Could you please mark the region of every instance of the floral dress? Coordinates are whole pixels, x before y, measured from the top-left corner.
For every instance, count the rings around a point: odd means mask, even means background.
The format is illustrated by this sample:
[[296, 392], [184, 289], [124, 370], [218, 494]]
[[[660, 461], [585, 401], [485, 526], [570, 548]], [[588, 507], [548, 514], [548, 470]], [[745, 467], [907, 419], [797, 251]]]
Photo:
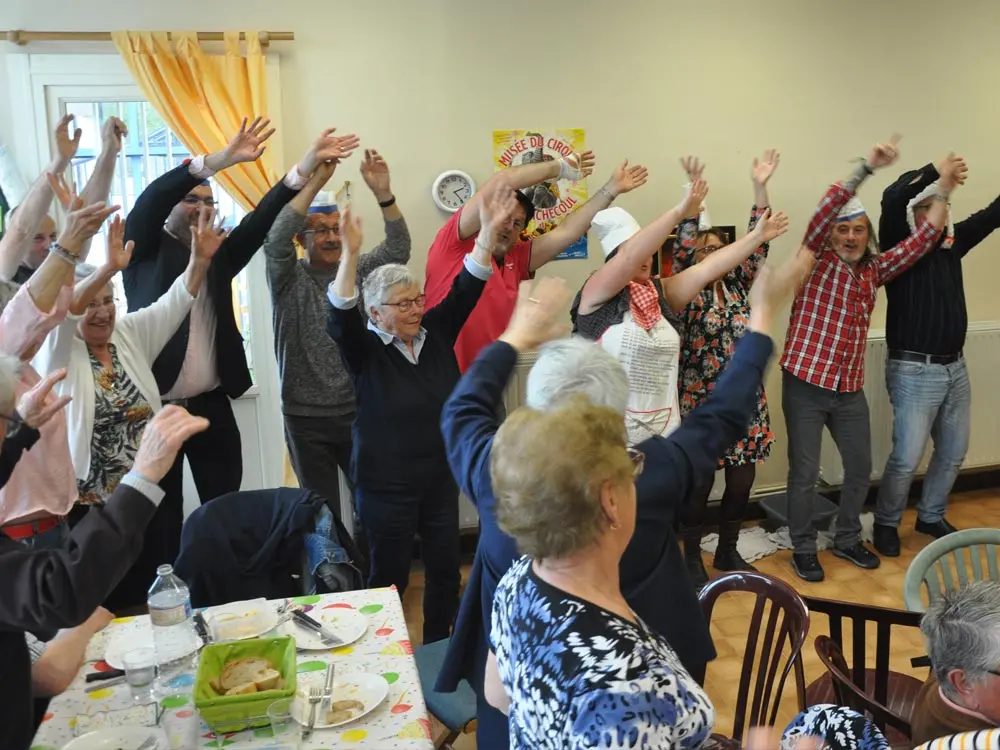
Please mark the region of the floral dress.
[[495, 594], [490, 639], [501, 681], [511, 700], [509, 720], [511, 750], [555, 750], [593, 748], [632, 748], [636, 750], [656, 750], [660, 748], [698, 748], [708, 739], [716, 715], [709, 696], [687, 672], [665, 639], [649, 630], [637, 617], [635, 623], [548, 584], [533, 572], [531, 558], [523, 557], [502, 577]]
[[[743, 335], [750, 318], [749, 290], [758, 270], [766, 259], [769, 246], [764, 242], [750, 257], [720, 280], [703, 290], [685, 309], [685, 334], [680, 357], [679, 403], [682, 416], [690, 412], [712, 392], [716, 381], [732, 355], [736, 343]], [[766, 395], [762, 385], [759, 391], [757, 407], [751, 420], [748, 435], [734, 444], [720, 461], [720, 468], [764, 462], [768, 456], [775, 437], [771, 430]], [[680, 226], [674, 245], [673, 274], [679, 273], [694, 264], [698, 230], [696, 219], [686, 219]], [[753, 206], [748, 226], [751, 231], [766, 210]]]
[[103, 504], [117, 487], [123, 477], [132, 468], [143, 430], [153, 414], [153, 409], [121, 365], [114, 344], [108, 344], [113, 366], [109, 371], [92, 352], [90, 357], [95, 389], [95, 408], [91, 450], [91, 464], [87, 479], [79, 483], [79, 503], [84, 504]]

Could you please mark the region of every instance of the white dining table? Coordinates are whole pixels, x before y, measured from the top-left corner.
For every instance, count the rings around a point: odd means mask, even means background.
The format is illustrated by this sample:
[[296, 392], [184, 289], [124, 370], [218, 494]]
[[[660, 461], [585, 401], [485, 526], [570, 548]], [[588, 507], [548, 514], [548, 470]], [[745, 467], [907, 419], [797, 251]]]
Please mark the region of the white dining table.
[[[335, 662], [337, 675], [364, 673], [380, 675], [388, 684], [388, 696], [373, 712], [338, 728], [318, 729], [301, 742], [300, 748], [351, 748], [357, 750], [433, 750], [431, 728], [399, 596], [394, 587], [297, 598], [290, 601], [316, 613], [329, 608], [351, 608], [367, 618], [366, 634], [352, 644], [329, 651], [297, 651], [298, 683], [322, 682], [328, 662]], [[157, 705], [137, 706], [128, 685], [124, 682], [88, 693], [85, 678], [90, 672], [110, 669], [102, 660], [116, 629], [144, 627], [144, 617], [116, 619], [90, 642], [85, 665], [68, 690], [53, 699], [31, 746], [32, 750], [60, 750], [74, 738], [101, 726], [152, 725], [166, 709], [176, 712], [194, 711], [192, 702], [185, 708], [183, 693], [193, 691], [194, 674], [181, 675], [170, 684], [179, 686], [178, 695], [170, 695]], [[277, 747], [268, 726], [216, 737], [202, 721], [197, 748], [224, 747], [228, 750]]]

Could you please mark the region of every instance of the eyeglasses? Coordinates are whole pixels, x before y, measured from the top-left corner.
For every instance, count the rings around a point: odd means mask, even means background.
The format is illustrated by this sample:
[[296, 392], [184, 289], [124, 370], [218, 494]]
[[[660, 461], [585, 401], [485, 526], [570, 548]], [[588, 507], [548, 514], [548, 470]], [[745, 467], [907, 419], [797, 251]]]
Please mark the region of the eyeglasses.
[[990, 674], [1000, 677], [1000, 671], [987, 669], [986, 671]]
[[415, 298], [393, 303], [384, 302], [380, 305], [387, 306], [392, 306], [397, 308], [401, 312], [407, 312], [414, 306], [420, 309], [425, 308], [426, 299], [426, 295], [420, 294]]
[[642, 474], [644, 468], [645, 454], [640, 450], [633, 448], [628, 448], [627, 451], [629, 458], [633, 466], [633, 474], [635, 478]]
[[339, 227], [332, 227], [328, 228], [324, 227], [324, 228], [311, 229], [303, 232], [306, 237], [335, 235], [333, 236], [339, 235]]
[[187, 205], [192, 206], [202, 204], [209, 208], [214, 207], [216, 203], [213, 197], [201, 198], [192, 194], [188, 194], [183, 198], [182, 202]]
[[91, 311], [106, 307], [115, 307], [117, 303], [117, 298], [113, 297], [107, 297], [102, 300], [94, 300], [87, 305], [87, 310]]

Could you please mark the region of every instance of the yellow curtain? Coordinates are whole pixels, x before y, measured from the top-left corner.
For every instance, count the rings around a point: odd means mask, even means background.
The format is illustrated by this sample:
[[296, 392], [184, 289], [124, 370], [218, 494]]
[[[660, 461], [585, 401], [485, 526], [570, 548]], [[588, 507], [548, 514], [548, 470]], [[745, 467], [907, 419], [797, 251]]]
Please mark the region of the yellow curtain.
[[[225, 32], [223, 55], [207, 54], [201, 47], [194, 32], [156, 32], [115, 31], [112, 37], [118, 51], [147, 100], [192, 154], [208, 154], [223, 149], [239, 127], [243, 117], [267, 116], [267, 99], [265, 58], [257, 32], [246, 32], [246, 52], [242, 51], [238, 32]], [[266, 150], [259, 161], [239, 164], [217, 175], [219, 182], [245, 210], [251, 211], [276, 180], [270, 152]]]

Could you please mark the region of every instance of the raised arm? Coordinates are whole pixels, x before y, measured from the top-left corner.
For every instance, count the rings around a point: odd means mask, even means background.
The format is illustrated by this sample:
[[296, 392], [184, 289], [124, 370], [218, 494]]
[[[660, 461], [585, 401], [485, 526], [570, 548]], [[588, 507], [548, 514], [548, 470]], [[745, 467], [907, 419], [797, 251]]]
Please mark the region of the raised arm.
[[53, 550], [29, 550], [5, 541], [0, 560], [0, 589], [3, 593], [0, 609], [0, 624], [6, 629], [33, 631], [76, 626], [85, 621], [115, 586], [141, 551], [144, 529], [156, 511], [164, 492], [155, 485], [165, 476], [181, 446], [190, 436], [207, 428], [207, 419], [193, 417], [178, 406], [167, 406], [156, 415], [145, 430], [133, 467], [105, 505], [91, 510], [72, 530], [66, 548]]
[[490, 185], [501, 182], [515, 191], [549, 180], [560, 179], [578, 180], [591, 175], [595, 161], [593, 152], [587, 151], [563, 159], [530, 163], [504, 169], [489, 178], [480, 192], [472, 196], [463, 208], [459, 221], [459, 239], [466, 240], [480, 231], [479, 208], [483, 197]]
[[[671, 269], [673, 275], [679, 273], [695, 263], [695, 252], [697, 248], [699, 232], [699, 219], [702, 209], [702, 205], [691, 202], [681, 221], [677, 226], [671, 252]], [[706, 165], [693, 155], [680, 158], [680, 163], [688, 178], [688, 190], [696, 182], [702, 179]]]
[[[95, 162], [94, 170], [79, 196], [84, 206], [99, 203], [108, 203], [111, 186], [116, 170], [118, 159], [122, 146], [122, 140], [128, 133], [126, 124], [117, 117], [108, 117], [102, 128], [102, 150]], [[79, 251], [81, 262], [85, 262], [89, 254], [92, 238], [90, 236]], [[69, 204], [63, 202], [63, 207], [68, 210]]]
[[677, 274], [661, 280], [665, 296], [672, 309], [678, 311], [682, 309], [690, 302], [707, 286], [728, 273], [749, 258], [751, 254], [757, 251], [761, 244], [769, 242], [787, 231], [788, 221], [787, 216], [780, 212], [771, 216], [769, 212], [759, 220], [751, 233], [713, 252], [700, 262]]
[[620, 195], [631, 191], [645, 184], [648, 174], [647, 169], [641, 165], [629, 166], [627, 159], [616, 168], [611, 177], [602, 188], [582, 206], [573, 211], [553, 230], [533, 240], [529, 269], [533, 272], [553, 259], [585, 235], [596, 213], [608, 207]]
[[588, 315], [621, 292], [659, 249], [682, 217], [695, 205], [700, 205], [709, 190], [706, 182], [698, 180], [682, 202], [662, 215], [619, 246], [614, 257], [597, 270], [586, 282], [582, 291], [578, 315]]
[[270, 229], [282, 208], [294, 197], [321, 163], [329, 161], [340, 161], [349, 157], [358, 144], [358, 139], [355, 135], [333, 136], [334, 129], [327, 129], [320, 135], [295, 166], [261, 200], [253, 212], [248, 214], [231, 233], [220, 252], [230, 275], [234, 277], [245, 267], [264, 243]]
[[53, 192], [48, 174], [60, 175], [66, 170], [77, 151], [83, 130], [76, 129], [72, 138], [69, 135], [69, 123], [74, 120], [74, 115], [68, 114], [62, 118], [55, 131], [56, 150], [52, 161], [33, 183], [26, 196], [12, 216], [0, 242], [0, 277], [10, 280], [23, 260], [30, 241], [37, 231], [39, 225], [50, 208]]
[[359, 258], [357, 271], [359, 280], [363, 279], [377, 267], [390, 263], [407, 264], [410, 258], [411, 240], [407, 225], [391, 188], [389, 167], [383, 157], [375, 150], [366, 150], [361, 169], [362, 176], [381, 207], [385, 226], [385, 240], [369, 252], [364, 254]]
[[[752, 233], [757, 224], [767, 213], [770, 203], [767, 187], [768, 182], [780, 163], [780, 153], [774, 149], [769, 149], [764, 154], [763, 158], [754, 158], [751, 171], [751, 176], [754, 189], [754, 204], [751, 209], [747, 233]], [[732, 275], [747, 288], [752, 284], [757, 273], [762, 265], [766, 260], [769, 252], [769, 243], [765, 242], [760, 244], [747, 260], [740, 264], [732, 271]]]

